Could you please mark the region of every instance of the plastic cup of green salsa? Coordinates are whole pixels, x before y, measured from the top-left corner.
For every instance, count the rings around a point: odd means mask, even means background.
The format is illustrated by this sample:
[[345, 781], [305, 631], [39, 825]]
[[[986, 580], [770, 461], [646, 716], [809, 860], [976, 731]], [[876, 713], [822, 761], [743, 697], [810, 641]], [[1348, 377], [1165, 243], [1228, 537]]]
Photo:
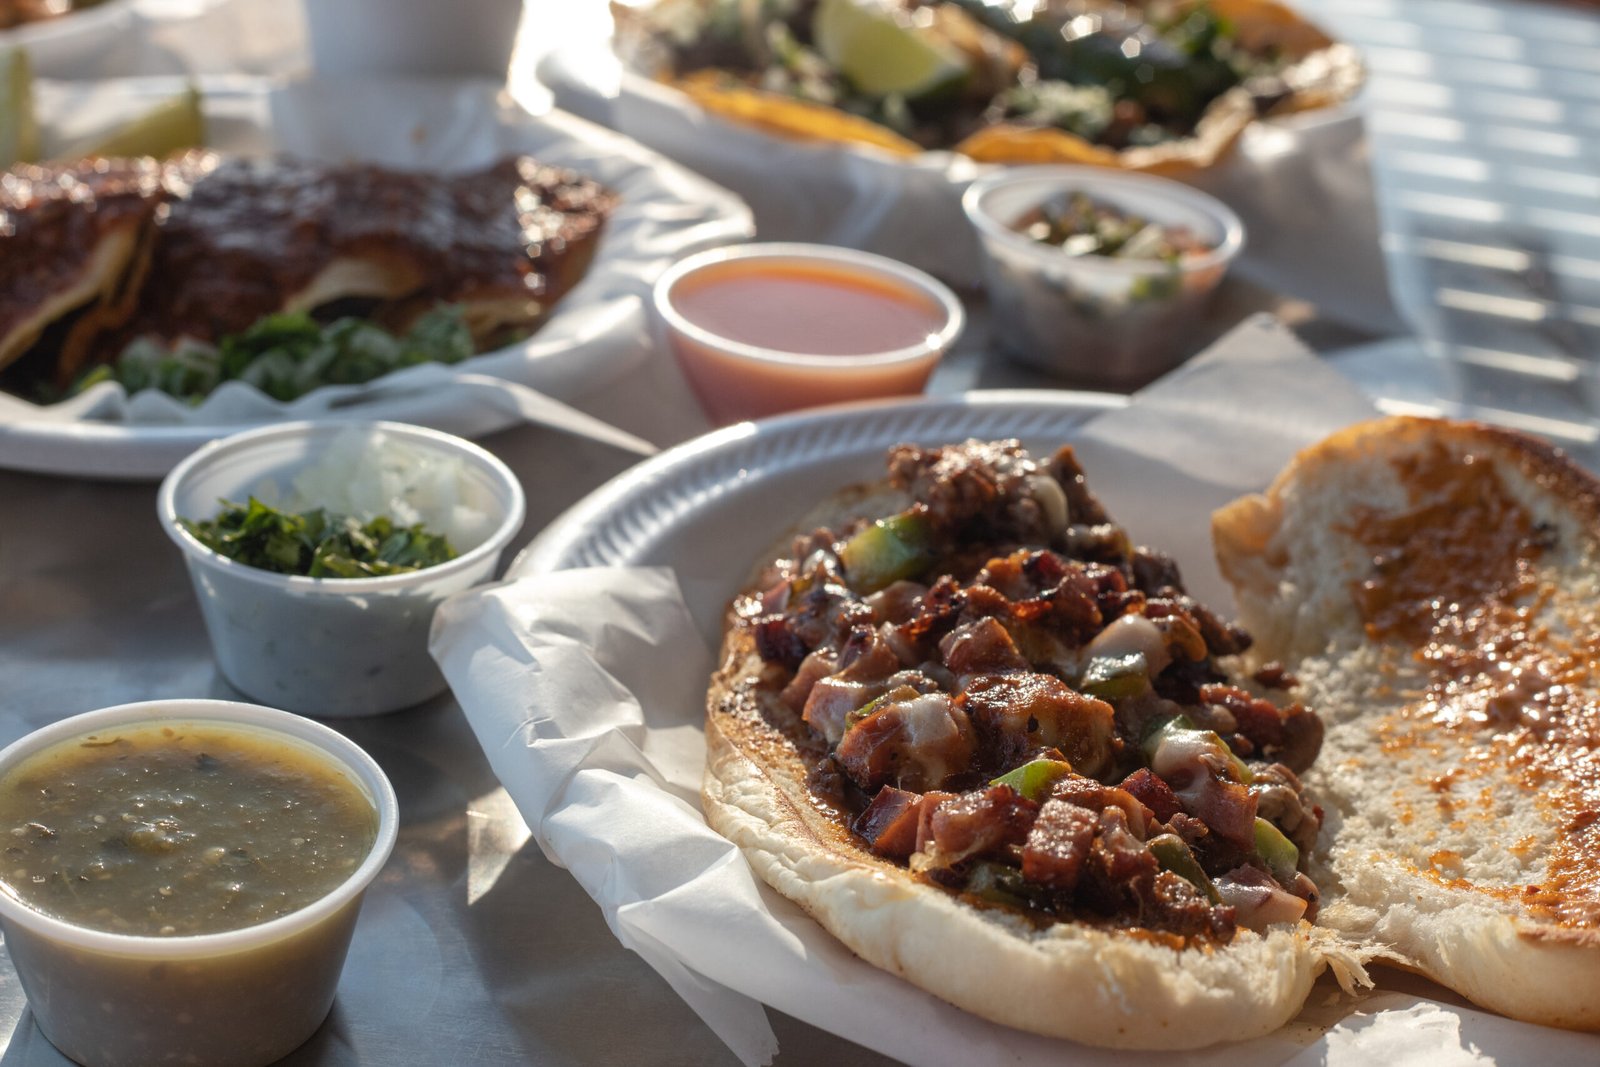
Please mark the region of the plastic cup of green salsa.
[[87, 1067], [116, 1067], [162, 1063], [201, 1063], [218, 1067], [256, 1067], [281, 1058], [310, 1037], [329, 1012], [365, 891], [388, 859], [397, 837], [398, 809], [395, 793], [380, 766], [357, 745], [325, 726], [294, 714], [249, 704], [210, 700], [165, 700], [122, 705], [70, 717], [33, 732], [0, 751], [0, 784], [34, 758], [60, 745], [93, 735], [96, 739], [162, 726], [236, 733], [266, 745], [282, 745], [340, 778], [376, 812], [376, 835], [359, 865], [330, 891], [288, 914], [225, 932], [164, 936], [113, 933], [52, 915], [23, 902], [9, 883], [0, 877], [0, 930], [39, 1029], [62, 1053]]

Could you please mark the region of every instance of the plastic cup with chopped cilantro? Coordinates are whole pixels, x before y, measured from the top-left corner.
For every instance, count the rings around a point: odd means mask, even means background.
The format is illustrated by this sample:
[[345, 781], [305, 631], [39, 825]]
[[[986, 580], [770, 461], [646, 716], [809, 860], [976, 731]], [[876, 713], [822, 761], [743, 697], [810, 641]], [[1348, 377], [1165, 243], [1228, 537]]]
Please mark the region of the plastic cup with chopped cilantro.
[[516, 477], [497, 458], [470, 442], [437, 431], [391, 423], [296, 422], [242, 433], [209, 444], [178, 465], [162, 484], [156, 505], [161, 523], [184, 556], [220, 670], [232, 685], [262, 703], [320, 717], [358, 716], [397, 710], [437, 696], [445, 684], [426, 649], [433, 610], [447, 596], [493, 577], [502, 550], [521, 526], [526, 502]]

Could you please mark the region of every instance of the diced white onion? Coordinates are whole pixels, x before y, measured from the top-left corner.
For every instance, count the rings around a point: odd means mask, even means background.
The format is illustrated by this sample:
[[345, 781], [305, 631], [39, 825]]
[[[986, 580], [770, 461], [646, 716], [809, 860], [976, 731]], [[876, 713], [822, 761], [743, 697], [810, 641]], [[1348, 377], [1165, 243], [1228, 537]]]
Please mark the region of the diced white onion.
[[1165, 638], [1153, 621], [1140, 614], [1122, 615], [1106, 627], [1084, 648], [1086, 658], [1101, 657], [1120, 657], [1135, 653], [1143, 654], [1149, 673], [1153, 676], [1160, 673], [1171, 661]]
[[1032, 476], [1027, 480], [1031, 494], [1044, 512], [1047, 520], [1048, 531], [1053, 535], [1065, 531], [1070, 521], [1070, 513], [1067, 499], [1064, 492], [1057, 481], [1052, 476], [1040, 474]]
[[464, 552], [488, 539], [495, 526], [487, 498], [464, 477], [465, 465], [459, 457], [443, 454], [386, 434], [353, 428], [337, 435], [319, 458], [294, 476], [291, 490], [282, 502], [270, 501], [287, 510], [302, 511], [320, 507], [336, 513], [352, 515], [365, 523], [384, 515], [401, 527], [421, 523], [431, 532], [446, 534], [457, 551]]

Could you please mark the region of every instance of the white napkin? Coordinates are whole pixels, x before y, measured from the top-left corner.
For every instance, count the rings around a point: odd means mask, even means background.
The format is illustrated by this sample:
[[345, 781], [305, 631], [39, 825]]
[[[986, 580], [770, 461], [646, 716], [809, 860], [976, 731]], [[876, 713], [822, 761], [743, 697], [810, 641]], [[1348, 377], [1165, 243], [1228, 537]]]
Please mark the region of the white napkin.
[[[565, 571], [525, 577], [447, 601], [436, 614], [431, 647], [492, 764], [547, 856], [567, 867], [596, 901], [621, 941], [650, 962], [746, 1064], [766, 1062], [777, 1046], [759, 1006], [764, 1003], [891, 1056], [926, 1065], [1062, 1061], [1093, 1065], [1126, 1062], [1115, 1054], [1022, 1033], [967, 1014], [858, 959], [806, 915], [754, 877], [738, 849], [705, 827], [697, 806], [704, 755], [700, 723], [711, 654], [669, 568], [638, 567]], [[1173, 550], [1202, 598], [1222, 595], [1209, 552], [1208, 511], [1240, 492], [1261, 486], [1297, 448], [1372, 411], [1368, 402], [1276, 325], [1249, 323], [1201, 358], [1073, 436], [1093, 488], [1140, 539]], [[1353, 1002], [1324, 982], [1299, 1018], [1269, 1037], [1197, 1054], [1161, 1054], [1162, 1063], [1203, 1067], [1330, 1064], [1473, 1064], [1537, 1055], [1545, 1063], [1593, 1063], [1600, 1047], [1594, 1038], [1535, 1028], [1406, 994], [1388, 993]], [[732, 595], [748, 561], [729, 560], [728, 593]], [[786, 515], [756, 519], [780, 532]]]

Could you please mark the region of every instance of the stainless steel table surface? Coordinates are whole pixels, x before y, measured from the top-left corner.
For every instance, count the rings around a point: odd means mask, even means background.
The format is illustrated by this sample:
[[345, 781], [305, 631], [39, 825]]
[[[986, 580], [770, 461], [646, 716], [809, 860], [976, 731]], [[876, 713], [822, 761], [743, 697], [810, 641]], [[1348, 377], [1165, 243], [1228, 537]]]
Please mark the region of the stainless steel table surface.
[[[1372, 343], [1339, 362], [1390, 405], [1478, 415], [1551, 432], [1594, 464], [1600, 435], [1596, 382], [1600, 217], [1594, 134], [1600, 126], [1600, 18], [1571, 9], [1488, 0], [1307, 0], [1306, 5], [1367, 49], [1374, 73], [1374, 145], [1392, 262], [1423, 341]], [[316, 1037], [284, 1062], [303, 1064], [733, 1064], [735, 1059], [658, 976], [615, 941], [583, 890], [535, 848], [453, 701], [447, 696], [397, 715], [335, 724], [382, 763], [401, 796], [402, 831], [394, 857], [369, 894], [333, 1013]], [[216, 672], [182, 563], [154, 521], [154, 485], [103, 483], [0, 472], [0, 744], [66, 714], [130, 700], [185, 696], [238, 697]], [[589, 490], [628, 465], [629, 457], [535, 428], [520, 428], [485, 440], [522, 478], [530, 505], [517, 547]], [[699, 430], [677, 377], [660, 362], [598, 394], [583, 406], [664, 444]], [[66, 1063], [38, 1033], [9, 966], [0, 963], [0, 1067]], [[798, 1021], [769, 1012], [780, 1043], [779, 1064], [867, 1065], [889, 1060]], [[984, 359], [980, 329], [934, 380], [935, 391], [1036, 383], [1026, 374]], [[1324, 326], [1299, 308], [1277, 308], [1295, 317], [1314, 346], [1328, 349], [1375, 339]], [[1233, 286], [1213, 326], [1273, 302], [1263, 294]]]

